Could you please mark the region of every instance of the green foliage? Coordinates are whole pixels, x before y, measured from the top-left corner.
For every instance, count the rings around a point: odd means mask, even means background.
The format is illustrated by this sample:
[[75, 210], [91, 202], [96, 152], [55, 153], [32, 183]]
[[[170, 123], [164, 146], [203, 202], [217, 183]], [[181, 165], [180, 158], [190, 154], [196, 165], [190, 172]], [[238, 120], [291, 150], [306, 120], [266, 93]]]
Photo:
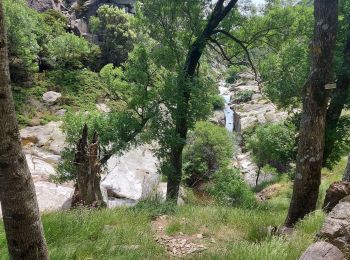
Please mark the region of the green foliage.
[[209, 189], [209, 193], [221, 204], [233, 206], [252, 207], [256, 204], [256, 200], [254, 194], [240, 175], [239, 170], [235, 169], [230, 169], [226, 168], [218, 171], [214, 174], [213, 182], [213, 186]]
[[223, 97], [217, 94], [211, 97], [211, 102], [214, 110], [221, 110], [225, 108], [225, 101]]
[[279, 52], [267, 55], [260, 65], [260, 69], [263, 82], [264, 80], [263, 90], [269, 99], [280, 107], [285, 108], [292, 108], [299, 107], [301, 103], [301, 93], [309, 72], [310, 63], [309, 62], [308, 39], [307, 37], [302, 41], [299, 39], [293, 39], [284, 43]]
[[18, 70], [33, 71], [37, 69], [37, 59], [40, 48], [38, 41], [39, 36], [38, 35], [41, 28], [39, 16], [37, 12], [28, 7], [26, 1], [22, 0], [13, 1], [11, 0], [6, 0], [4, 3], [5, 19], [7, 30], [9, 45], [9, 56], [18, 58], [16, 60], [12, 61], [10, 65], [16, 68], [16, 71], [13, 69], [11, 71], [20, 73]]
[[254, 91], [250, 90], [244, 90], [240, 92], [238, 92], [238, 93], [234, 95], [233, 99], [233, 103], [238, 103], [236, 104], [247, 102], [252, 100], [252, 97], [254, 93]]
[[50, 55], [50, 59], [59, 67], [64, 68], [72, 68], [74, 69], [81, 68], [85, 65], [87, 65], [93, 61], [98, 57], [99, 53], [99, 48], [86, 40], [71, 33], [65, 33], [52, 40], [47, 47]]
[[274, 166], [280, 171], [284, 171], [288, 163], [294, 160], [296, 156], [296, 145], [295, 134], [296, 136], [295, 128], [292, 124], [284, 123], [277, 123], [273, 124], [268, 124], [259, 126], [255, 128], [253, 134], [247, 138], [246, 142], [247, 144], [247, 148], [252, 151], [253, 157], [256, 163], [261, 167], [267, 164]]
[[241, 73], [241, 68], [240, 68], [236, 66], [232, 66], [230, 67], [229, 67], [227, 71], [226, 82], [231, 84], [235, 82], [238, 78], [238, 75], [240, 71]]
[[101, 49], [102, 53], [102, 65], [106, 64], [111, 63], [118, 66], [127, 60], [129, 51], [132, 51], [134, 42], [136, 37], [133, 27], [132, 23], [133, 17], [127, 14], [122, 10], [116, 7], [108, 5], [102, 5], [97, 12], [97, 17], [90, 17], [90, 27], [92, 32], [98, 36], [98, 43]]
[[332, 151], [327, 160], [324, 164], [324, 166], [330, 169], [332, 169], [342, 158], [344, 156], [348, 155], [350, 147], [350, 130], [349, 132], [350, 124], [350, 117], [347, 115], [343, 115], [345, 116], [341, 116], [338, 122], [336, 130], [333, 132], [328, 132], [325, 137], [325, 150], [329, 149], [327, 146], [327, 141], [330, 140], [336, 140], [333, 147]]
[[190, 186], [194, 185], [204, 180], [206, 181], [210, 179], [214, 172], [219, 169], [227, 167], [233, 155], [233, 139], [229, 132], [224, 128], [208, 122], [198, 122], [193, 131], [189, 133], [187, 144], [185, 147], [183, 155], [183, 164], [185, 179]]

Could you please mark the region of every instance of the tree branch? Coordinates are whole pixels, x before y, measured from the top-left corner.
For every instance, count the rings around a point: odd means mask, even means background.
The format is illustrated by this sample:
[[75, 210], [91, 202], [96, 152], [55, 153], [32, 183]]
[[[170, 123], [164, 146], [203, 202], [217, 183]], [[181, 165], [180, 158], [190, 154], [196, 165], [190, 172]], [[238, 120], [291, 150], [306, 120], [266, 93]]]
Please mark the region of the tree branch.
[[242, 41], [233, 35], [226, 31], [218, 29], [213, 32], [213, 34], [220, 33], [221, 33], [227, 37], [233, 40], [239, 45], [240, 45], [245, 52], [249, 63], [253, 71], [255, 76], [255, 79], [258, 83], [260, 89], [260, 83], [258, 79], [258, 74], [256, 69], [253, 63], [251, 56], [247, 47], [244, 41]]

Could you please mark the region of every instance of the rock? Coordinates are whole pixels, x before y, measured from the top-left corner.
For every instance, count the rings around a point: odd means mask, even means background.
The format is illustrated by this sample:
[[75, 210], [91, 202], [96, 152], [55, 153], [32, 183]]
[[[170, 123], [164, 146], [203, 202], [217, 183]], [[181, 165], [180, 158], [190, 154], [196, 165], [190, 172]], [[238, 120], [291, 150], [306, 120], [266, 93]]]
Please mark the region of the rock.
[[340, 182], [335, 182], [327, 189], [325, 198], [323, 208], [327, 213], [331, 211], [339, 202], [340, 200], [344, 198], [350, 194], [350, 182], [344, 181], [338, 181]]
[[255, 195], [261, 201], [265, 201], [270, 199], [276, 196], [280, 190], [282, 186], [282, 184], [278, 183], [271, 185], [265, 188]]
[[103, 103], [98, 103], [100, 104], [96, 104], [96, 108], [101, 112], [105, 113], [109, 113], [111, 110], [107, 105]]
[[54, 115], [59, 116], [64, 116], [64, 114], [68, 111], [65, 109], [60, 109], [54, 113], [56, 114]]
[[[52, 183], [44, 181], [38, 181], [34, 183], [40, 212], [47, 212], [70, 209], [71, 202], [74, 191], [73, 187], [59, 185]], [[0, 216], [1, 214], [1, 207], [0, 209]]]
[[330, 243], [337, 247], [343, 252], [349, 252], [350, 248], [350, 196], [347, 196], [339, 202], [327, 216], [319, 235], [322, 238], [326, 240]]
[[26, 157], [29, 169], [34, 180], [35, 179], [37, 178], [41, 180], [46, 180], [51, 176], [56, 174], [56, 171], [54, 167], [50, 164], [46, 162], [39, 157], [34, 156], [30, 154], [25, 154]]
[[127, 199], [135, 201], [149, 197], [153, 194], [160, 180], [160, 176], [157, 172], [157, 166], [158, 160], [147, 147], [140, 147], [131, 150], [120, 157], [113, 156], [108, 162], [108, 173], [101, 183], [101, 188], [107, 190], [108, 195], [118, 199]]
[[[167, 183], [165, 182], [160, 182], [157, 188], [157, 194], [156, 192], [157, 200], [158, 198], [161, 202], [165, 202], [166, 198], [167, 188]], [[180, 187], [180, 192], [177, 203], [178, 205], [182, 205], [184, 204], [185, 192], [185, 191], [183, 187]]]
[[49, 91], [45, 93], [44, 93], [42, 97], [43, 101], [49, 104], [54, 104], [58, 99], [62, 97], [62, 94], [54, 91]]
[[221, 126], [225, 126], [225, 114], [223, 110], [216, 110], [215, 112], [214, 110], [213, 116], [208, 120], [213, 123]]
[[38, 201], [40, 212], [54, 211], [68, 209], [70, 208], [71, 204], [72, 197], [74, 192], [74, 189], [75, 188], [56, 184], [48, 182], [35, 182], [36, 193]]
[[322, 242], [317, 242], [311, 245], [304, 253], [299, 259], [300, 260], [341, 260], [345, 259], [344, 256], [340, 250], [336, 247], [331, 244], [327, 243], [328, 242], [320, 241]]
[[60, 128], [63, 122], [51, 122], [43, 126], [26, 127], [20, 131], [21, 136], [23, 145], [25, 145], [29, 143], [33, 143], [39, 147], [43, 147], [55, 154], [59, 154], [64, 149], [65, 145], [65, 137], [63, 133]]
[[50, 9], [61, 10], [62, 6], [62, 1], [58, 0], [28, 0], [28, 5], [39, 12], [43, 12]]

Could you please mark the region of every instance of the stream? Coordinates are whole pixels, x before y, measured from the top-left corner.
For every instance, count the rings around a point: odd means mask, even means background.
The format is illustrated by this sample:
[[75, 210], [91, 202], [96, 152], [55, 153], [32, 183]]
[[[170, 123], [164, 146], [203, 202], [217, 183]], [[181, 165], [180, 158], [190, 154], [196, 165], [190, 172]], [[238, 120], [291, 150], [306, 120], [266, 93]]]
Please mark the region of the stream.
[[225, 125], [226, 129], [230, 132], [233, 132], [234, 128], [234, 112], [231, 108], [230, 106], [231, 104], [231, 96], [228, 91], [229, 91], [224, 81], [220, 81], [219, 85], [220, 95], [224, 98], [225, 102], [224, 115], [225, 113]]

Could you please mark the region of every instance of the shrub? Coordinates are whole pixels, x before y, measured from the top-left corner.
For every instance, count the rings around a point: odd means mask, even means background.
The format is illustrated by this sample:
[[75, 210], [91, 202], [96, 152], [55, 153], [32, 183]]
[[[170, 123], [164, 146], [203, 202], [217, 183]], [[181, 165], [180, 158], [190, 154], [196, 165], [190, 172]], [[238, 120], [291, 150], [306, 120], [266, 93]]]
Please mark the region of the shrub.
[[252, 151], [253, 157], [255, 161], [259, 167], [263, 167], [264, 165], [269, 164], [275, 167], [280, 171], [286, 171], [286, 165], [290, 162], [294, 160], [296, 156], [296, 141], [295, 139], [296, 131], [295, 127], [291, 124], [287, 123], [277, 123], [273, 124], [267, 124], [259, 126], [256, 128], [252, 135], [248, 136], [247, 141], [247, 148]]
[[89, 65], [91, 60], [95, 60], [99, 55], [99, 49], [97, 46], [90, 43], [83, 38], [70, 33], [66, 33], [61, 35], [54, 39], [48, 44], [47, 48], [50, 55], [50, 59], [59, 67], [68, 68], [80, 68], [85, 65]]
[[233, 139], [226, 129], [208, 122], [198, 122], [193, 132], [189, 133], [188, 142], [184, 150], [183, 161], [184, 159], [184, 174], [188, 185], [192, 186], [201, 181], [208, 181], [215, 171], [228, 165], [233, 155]]
[[227, 71], [227, 73], [226, 82], [230, 84], [234, 83], [238, 78], [238, 75], [241, 70], [240, 68], [235, 66], [231, 66]]
[[122, 63], [126, 61], [128, 57], [128, 53], [132, 51], [133, 47], [134, 39], [136, 38], [136, 34], [133, 30], [131, 22], [133, 18], [122, 10], [116, 7], [107, 5], [102, 5], [97, 12], [97, 17], [90, 17], [90, 28], [93, 33], [97, 35], [99, 43], [98, 43], [102, 51], [102, 65], [106, 64], [111, 63], [118, 66]]
[[252, 90], [244, 90], [234, 95], [233, 99], [233, 103], [240, 103], [247, 102], [252, 100], [252, 97], [254, 93]]
[[213, 180], [213, 186], [209, 189], [209, 193], [220, 203], [225, 205], [236, 206], [241, 206], [250, 207], [254, 205], [256, 201], [254, 194], [250, 189], [245, 182], [241, 177], [238, 169], [230, 169], [226, 168], [222, 169], [215, 173]]
[[225, 108], [225, 101], [223, 97], [219, 95], [213, 95], [211, 98], [211, 102], [213, 106], [213, 109], [216, 110], [220, 110]]

